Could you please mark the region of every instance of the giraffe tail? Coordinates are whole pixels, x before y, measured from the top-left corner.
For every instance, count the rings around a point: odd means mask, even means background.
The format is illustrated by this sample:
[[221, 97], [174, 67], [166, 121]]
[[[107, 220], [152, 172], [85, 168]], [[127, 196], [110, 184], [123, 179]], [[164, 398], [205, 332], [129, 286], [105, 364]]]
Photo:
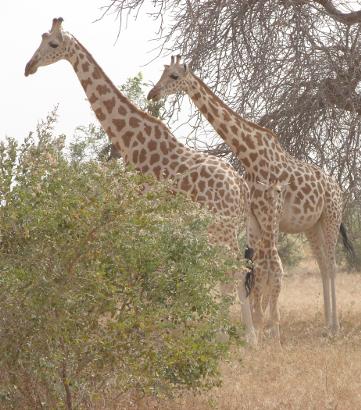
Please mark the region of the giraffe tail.
[[352, 259], [354, 261], [356, 258], [356, 254], [353, 246], [349, 238], [348, 237], [345, 225], [342, 222], [340, 225], [340, 233], [342, 238], [343, 244], [347, 252]]

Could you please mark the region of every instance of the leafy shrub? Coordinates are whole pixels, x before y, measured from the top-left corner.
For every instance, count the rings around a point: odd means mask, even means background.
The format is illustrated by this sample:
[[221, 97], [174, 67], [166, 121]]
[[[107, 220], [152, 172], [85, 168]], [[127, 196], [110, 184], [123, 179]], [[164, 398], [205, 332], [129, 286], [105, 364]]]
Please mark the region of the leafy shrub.
[[234, 262], [224, 256], [224, 251], [210, 246], [207, 241], [207, 225], [211, 216], [182, 196], [170, 195], [168, 186], [124, 167], [119, 161], [100, 162], [86, 156], [87, 145], [75, 144], [67, 151], [64, 137], [54, 137], [52, 129], [55, 116], [38, 125], [37, 136], [30, 135], [21, 146], [11, 139], [0, 144], [1, 243], [0, 281], [0, 408], [76, 408], [90, 406], [101, 392], [135, 390], [146, 393], [161, 394], [184, 388], [204, 389], [218, 383], [217, 364], [229, 348], [229, 342], [216, 342], [215, 335], [220, 328], [227, 328], [227, 301], [214, 297], [217, 283], [225, 278], [225, 272], [234, 268]]

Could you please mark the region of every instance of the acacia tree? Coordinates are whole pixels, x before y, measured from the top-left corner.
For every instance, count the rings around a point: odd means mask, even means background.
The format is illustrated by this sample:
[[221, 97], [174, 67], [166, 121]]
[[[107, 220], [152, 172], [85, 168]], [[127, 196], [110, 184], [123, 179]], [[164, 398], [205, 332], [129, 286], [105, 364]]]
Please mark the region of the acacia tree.
[[[151, 13], [159, 26], [160, 54], [180, 52], [193, 69], [235, 110], [244, 116], [275, 131], [285, 149], [298, 158], [319, 165], [338, 180], [344, 192], [348, 209], [359, 208], [361, 189], [360, 161], [361, 135], [361, 96], [359, 92], [359, 83], [361, 79], [361, 43], [360, 38], [361, 0], [182, 0], [153, 0]], [[120, 18], [129, 13], [138, 13], [145, 4], [145, 0], [111, 0], [105, 8], [105, 13], [116, 12]], [[209, 151], [221, 156], [229, 156], [234, 165], [239, 165], [224, 142], [208, 147]]]

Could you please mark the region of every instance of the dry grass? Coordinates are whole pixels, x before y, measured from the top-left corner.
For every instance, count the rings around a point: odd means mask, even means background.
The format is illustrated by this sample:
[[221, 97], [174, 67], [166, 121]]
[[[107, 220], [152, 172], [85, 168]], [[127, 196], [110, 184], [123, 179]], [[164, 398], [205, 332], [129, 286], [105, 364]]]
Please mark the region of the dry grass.
[[[342, 328], [340, 334], [333, 338], [326, 336], [324, 331], [322, 286], [318, 271], [314, 265], [310, 263], [299, 267], [296, 272], [292, 272], [285, 278], [281, 301], [281, 315], [282, 349], [272, 347], [268, 339], [257, 349], [245, 348], [233, 353], [230, 362], [222, 364], [223, 386], [200, 396], [187, 394], [176, 400], [163, 402], [156, 404], [145, 401], [136, 407], [146, 409], [183, 410], [194, 409], [201, 410], [212, 409], [233, 410], [248, 409], [252, 410], [285, 409], [325, 409], [352, 410], [361, 409], [361, 274], [339, 273], [337, 283], [338, 303]], [[238, 315], [235, 307], [233, 314]]]

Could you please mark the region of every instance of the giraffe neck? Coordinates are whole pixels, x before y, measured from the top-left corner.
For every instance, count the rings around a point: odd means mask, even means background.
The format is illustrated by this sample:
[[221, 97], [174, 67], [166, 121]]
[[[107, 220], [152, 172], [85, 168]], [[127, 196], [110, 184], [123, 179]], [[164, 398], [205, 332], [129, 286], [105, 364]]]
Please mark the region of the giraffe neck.
[[198, 108], [211, 124], [216, 131], [236, 155], [245, 168], [247, 174], [259, 176], [263, 179], [267, 179], [273, 174], [273, 170], [279, 175], [277, 168], [282, 168], [281, 164], [285, 162], [287, 155], [279, 143], [276, 136], [270, 131], [244, 119], [225, 104], [220, 98], [215, 95], [204, 82], [192, 73], [187, 81], [185, 90]]
[[268, 208], [268, 220], [262, 228], [262, 234], [261, 238], [262, 242], [268, 244], [269, 249], [273, 249], [277, 248], [278, 239], [279, 233], [279, 229], [280, 213], [282, 208], [281, 204], [274, 201], [270, 201], [267, 206]]
[[131, 164], [144, 173], [153, 175], [158, 179], [164, 176], [174, 176], [185, 171], [195, 163], [195, 154], [177, 140], [162, 122], [148, 114], [140, 110], [123, 95], [106, 75], [88, 51], [71, 35], [67, 49], [67, 59], [72, 65], [86, 94], [96, 116], [113, 145], [119, 151], [126, 162]]

